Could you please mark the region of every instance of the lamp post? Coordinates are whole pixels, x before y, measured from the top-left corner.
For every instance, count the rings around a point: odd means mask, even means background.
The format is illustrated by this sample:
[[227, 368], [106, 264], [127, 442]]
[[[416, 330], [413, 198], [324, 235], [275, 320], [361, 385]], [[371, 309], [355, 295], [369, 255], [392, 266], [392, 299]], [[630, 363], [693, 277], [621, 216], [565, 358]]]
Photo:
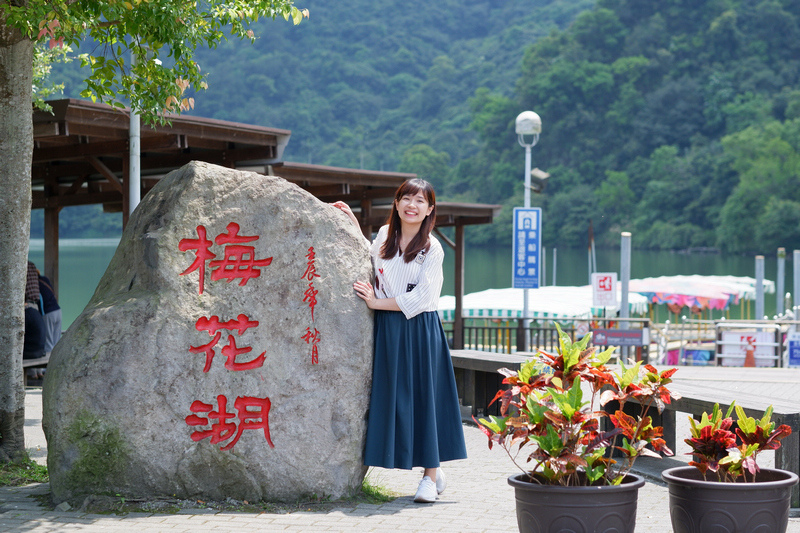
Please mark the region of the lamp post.
[[[542, 125], [541, 120], [538, 114], [532, 111], [524, 111], [517, 116], [515, 126], [519, 145], [525, 148], [524, 191], [524, 207], [529, 209], [530, 205], [531, 181], [531, 150], [533, 146], [537, 144], [541, 131]], [[530, 334], [529, 327], [530, 322], [529, 313], [529, 294], [528, 289], [523, 289], [523, 323], [525, 334], [525, 341], [524, 345], [526, 350], [530, 347], [529, 338]]]
[[[542, 128], [541, 120], [538, 114], [532, 111], [524, 111], [517, 116], [516, 121], [516, 131], [519, 145], [524, 147], [526, 157], [524, 175], [525, 182], [524, 195], [524, 207], [530, 207], [531, 175], [531, 148], [537, 144]], [[530, 142], [526, 141], [526, 136], [530, 137]]]

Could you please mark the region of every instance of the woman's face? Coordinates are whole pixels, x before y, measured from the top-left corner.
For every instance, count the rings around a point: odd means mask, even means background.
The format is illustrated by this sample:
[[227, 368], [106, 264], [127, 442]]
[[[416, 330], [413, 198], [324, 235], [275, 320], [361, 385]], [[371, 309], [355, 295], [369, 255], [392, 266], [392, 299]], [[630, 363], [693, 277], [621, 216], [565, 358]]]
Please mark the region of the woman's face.
[[416, 225], [421, 224], [428, 215], [432, 212], [433, 208], [428, 202], [422, 191], [420, 191], [415, 194], [404, 195], [400, 199], [395, 201], [395, 205], [402, 223]]

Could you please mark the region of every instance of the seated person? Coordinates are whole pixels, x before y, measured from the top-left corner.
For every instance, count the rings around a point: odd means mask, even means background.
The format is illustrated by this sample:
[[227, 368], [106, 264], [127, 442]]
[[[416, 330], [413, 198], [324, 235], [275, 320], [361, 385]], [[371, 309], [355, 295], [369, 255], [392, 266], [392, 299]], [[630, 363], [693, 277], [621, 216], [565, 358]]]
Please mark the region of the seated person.
[[25, 309], [25, 327], [24, 338], [23, 359], [32, 359], [46, 356], [45, 347], [45, 332], [44, 319], [37, 306], [26, 302]]
[[45, 352], [49, 354], [61, 336], [62, 320], [62, 312], [49, 279], [45, 276], [39, 274], [38, 279], [43, 308], [45, 328]]

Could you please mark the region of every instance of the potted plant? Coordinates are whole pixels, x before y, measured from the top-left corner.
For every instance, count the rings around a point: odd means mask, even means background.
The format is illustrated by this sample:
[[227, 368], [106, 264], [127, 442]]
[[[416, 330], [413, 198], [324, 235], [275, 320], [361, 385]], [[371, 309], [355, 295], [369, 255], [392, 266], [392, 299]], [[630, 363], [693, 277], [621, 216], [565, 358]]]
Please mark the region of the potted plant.
[[[522, 472], [509, 477], [509, 483], [515, 488], [518, 526], [521, 532], [634, 531], [638, 491], [645, 479], [629, 472], [636, 458], [642, 455], [660, 457], [659, 452], [672, 455], [663, 438], [663, 428], [654, 426], [648, 411], [655, 407], [660, 412], [677, 395], [666, 388], [677, 368], [659, 373], [654, 367], [639, 362], [629, 368], [622, 362], [617, 373], [606, 367], [614, 348], [597, 353], [596, 348], [588, 348], [590, 334], [574, 343], [558, 326], [559, 348], [554, 355], [539, 349], [536, 357], [523, 364], [518, 372], [501, 369], [507, 389], [499, 390], [493, 401], [500, 401], [500, 417], [494, 416], [476, 421], [489, 440], [489, 448], [499, 444]], [[641, 407], [636, 418], [623, 411], [628, 401]], [[613, 400], [619, 401], [619, 409], [608, 414], [599, 408]], [[591, 397], [584, 401], [584, 387]], [[619, 460], [610, 457], [612, 449]]]
[[[691, 418], [691, 438], [685, 440], [691, 449], [693, 457], [688, 466], [665, 470], [662, 475], [669, 488], [670, 513], [673, 530], [677, 533], [700, 531], [766, 531], [779, 533], [787, 530], [792, 488], [798, 481], [798, 476], [792, 472], [776, 469], [760, 469], [756, 462], [758, 455], [765, 450], [777, 450], [781, 445], [780, 440], [792, 433], [788, 425], [777, 426], [771, 419], [772, 407], [768, 408], [760, 420], [748, 417], [742, 408], [733, 402], [724, 417], [716, 403], [710, 415], [704, 412], [699, 422]], [[737, 418], [735, 432], [731, 415], [735, 407]]]

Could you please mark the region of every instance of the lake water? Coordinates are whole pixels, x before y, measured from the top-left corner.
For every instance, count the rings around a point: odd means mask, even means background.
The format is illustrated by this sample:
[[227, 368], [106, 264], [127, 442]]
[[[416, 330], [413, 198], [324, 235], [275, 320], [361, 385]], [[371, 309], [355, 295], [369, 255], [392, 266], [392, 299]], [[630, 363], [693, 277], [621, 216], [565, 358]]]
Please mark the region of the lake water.
[[[118, 239], [87, 239], [75, 240], [61, 239], [60, 246], [59, 302], [62, 308], [64, 329], [71, 324], [87, 304], [106, 269], [117, 247]], [[632, 250], [631, 255], [631, 278], [640, 278], [667, 275], [726, 275], [755, 277], [755, 256], [742, 255], [704, 254], [682, 254], [669, 252]], [[492, 288], [505, 288], [511, 285], [511, 247], [468, 247], [466, 251], [465, 292], [470, 293]], [[587, 285], [589, 281], [587, 251], [583, 249], [557, 249], [557, 285]], [[619, 272], [620, 260], [619, 250], [597, 250], [597, 265], [600, 272]], [[451, 249], [445, 246], [444, 283], [442, 294], [454, 294], [454, 256]], [[42, 270], [44, 263], [43, 239], [31, 239], [29, 258]], [[776, 282], [777, 260], [775, 255], [765, 258], [765, 278]], [[784, 285], [786, 291], [792, 292], [792, 254], [789, 250], [785, 266], [786, 273]], [[552, 285], [553, 249], [547, 249], [546, 285]], [[765, 311], [770, 317], [776, 312], [775, 294], [765, 296]], [[664, 311], [659, 318], [665, 320], [667, 316]]]

